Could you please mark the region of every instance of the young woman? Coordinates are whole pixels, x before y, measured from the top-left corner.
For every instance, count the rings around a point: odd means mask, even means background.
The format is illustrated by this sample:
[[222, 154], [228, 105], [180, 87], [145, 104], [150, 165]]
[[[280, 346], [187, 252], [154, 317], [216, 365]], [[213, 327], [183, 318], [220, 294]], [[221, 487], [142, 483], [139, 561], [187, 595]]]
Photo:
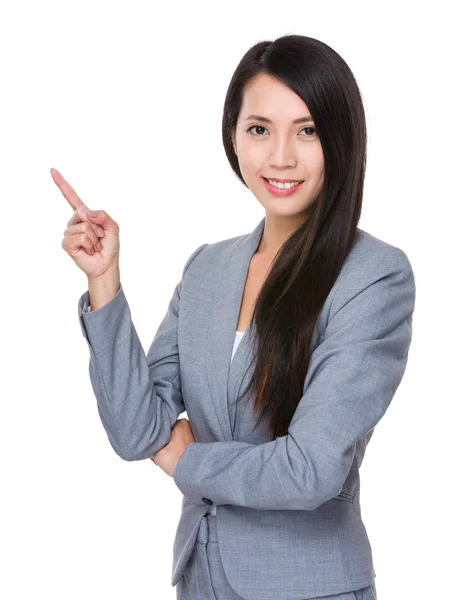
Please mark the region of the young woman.
[[[413, 269], [405, 252], [359, 228], [366, 160], [366, 126], [359, 86], [344, 60], [330, 46], [312, 38], [290, 35], [256, 44], [243, 56], [230, 82], [223, 110], [223, 144], [233, 171], [263, 207], [265, 216], [251, 233], [202, 245], [190, 255], [147, 356], [139, 341], [120, 279], [118, 224], [102, 209], [93, 218], [75, 192], [55, 169], [52, 176], [74, 210], [62, 245], [88, 277], [88, 289], [79, 299], [79, 320], [90, 351], [90, 375], [103, 425], [114, 451], [125, 460], [151, 459], [175, 480], [184, 497], [174, 545], [172, 582], [179, 600], [213, 599], [278, 600], [327, 598], [331, 600], [376, 600], [375, 573], [369, 540], [361, 517], [359, 469], [375, 427], [385, 413], [405, 371], [412, 334], [415, 287]], [[186, 410], [190, 420], [177, 419]]]

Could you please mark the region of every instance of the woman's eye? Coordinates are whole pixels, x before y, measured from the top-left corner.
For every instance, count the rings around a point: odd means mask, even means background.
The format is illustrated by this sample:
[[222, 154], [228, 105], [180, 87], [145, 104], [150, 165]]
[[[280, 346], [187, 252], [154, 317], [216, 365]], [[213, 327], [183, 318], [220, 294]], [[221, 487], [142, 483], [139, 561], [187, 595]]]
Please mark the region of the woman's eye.
[[265, 127], [258, 125], [254, 126], [253, 126], [248, 129], [247, 130], [247, 131], [251, 131], [251, 130], [256, 128], [261, 129], [265, 129]]
[[[301, 130], [301, 131], [310, 130], [315, 132], [315, 134], [309, 134], [304, 137], [314, 137], [317, 135], [316, 130], [314, 127], [306, 127]], [[247, 129], [247, 132], [257, 128], [258, 129], [266, 130], [266, 128], [262, 126], [258, 125], [256, 125]], [[257, 132], [256, 135], [257, 136], [261, 137], [260, 136]]]
[[313, 127], [306, 127], [301, 131], [307, 130], [311, 130], [315, 132], [315, 135], [310, 135], [307, 137], [315, 137], [316, 134], [317, 136], [316, 129]]

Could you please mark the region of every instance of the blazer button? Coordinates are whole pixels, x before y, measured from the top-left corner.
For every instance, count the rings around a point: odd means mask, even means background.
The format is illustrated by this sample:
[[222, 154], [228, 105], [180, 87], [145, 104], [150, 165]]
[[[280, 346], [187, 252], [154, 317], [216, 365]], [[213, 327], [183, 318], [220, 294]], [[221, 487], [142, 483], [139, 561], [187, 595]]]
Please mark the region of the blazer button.
[[212, 501], [209, 499], [204, 497], [203, 499], [202, 497], [202, 502], [206, 503], [207, 504], [212, 504]]

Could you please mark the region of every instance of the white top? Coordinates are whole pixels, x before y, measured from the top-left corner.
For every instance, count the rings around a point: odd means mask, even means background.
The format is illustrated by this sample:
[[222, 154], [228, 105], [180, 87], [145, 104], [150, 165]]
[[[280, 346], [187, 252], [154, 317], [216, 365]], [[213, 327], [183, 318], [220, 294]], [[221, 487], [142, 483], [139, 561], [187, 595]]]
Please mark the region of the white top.
[[[241, 340], [245, 332], [246, 331], [242, 331], [236, 330], [235, 335], [233, 349], [231, 358], [231, 362], [232, 360]], [[209, 509], [207, 512], [212, 515], [216, 515], [216, 506], [213, 502], [213, 504], [211, 504]], [[87, 311], [87, 312], [91, 312], [91, 305], [89, 305]]]
[[231, 358], [231, 362], [232, 360], [239, 344], [245, 332], [236, 330], [236, 336], [235, 334], [233, 349]]

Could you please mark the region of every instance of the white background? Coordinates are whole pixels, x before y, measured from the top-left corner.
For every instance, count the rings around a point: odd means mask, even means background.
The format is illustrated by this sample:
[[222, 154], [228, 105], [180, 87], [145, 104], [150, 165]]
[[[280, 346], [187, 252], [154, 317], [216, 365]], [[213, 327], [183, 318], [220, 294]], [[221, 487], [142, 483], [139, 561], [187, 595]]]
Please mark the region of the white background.
[[459, 31], [454, 2], [291, 2], [191, 3], [47, 1], [2, 3], [0, 11], [1, 91], [0, 97], [2, 322], [0, 596], [5, 599], [174, 599], [176, 592], [170, 583], [174, 537], [183, 497], [172, 479], [150, 461], [125, 462], [114, 453], [100, 421], [88, 373], [89, 350], [78, 323], [77, 301], [87, 288], [86, 278], [60, 245], [72, 210], [51, 178], [50, 167], [56, 167], [92, 209], [104, 209], [120, 224], [122, 281], [140, 339], [146, 351], [164, 314], [187, 257], [200, 245], [251, 232], [265, 213], [255, 197], [237, 180], [226, 159], [221, 138], [221, 112], [228, 84], [241, 57], [254, 43], [292, 33], [318, 38], [339, 52], [355, 74], [365, 101], [369, 138], [368, 165], [361, 228], [403, 249], [413, 265], [417, 287], [412, 340], [407, 370], [389, 410], [376, 429], [361, 469], [363, 518], [372, 544], [379, 600], [454, 598], [459, 592], [459, 445], [460, 363], [459, 252], [460, 154]]

